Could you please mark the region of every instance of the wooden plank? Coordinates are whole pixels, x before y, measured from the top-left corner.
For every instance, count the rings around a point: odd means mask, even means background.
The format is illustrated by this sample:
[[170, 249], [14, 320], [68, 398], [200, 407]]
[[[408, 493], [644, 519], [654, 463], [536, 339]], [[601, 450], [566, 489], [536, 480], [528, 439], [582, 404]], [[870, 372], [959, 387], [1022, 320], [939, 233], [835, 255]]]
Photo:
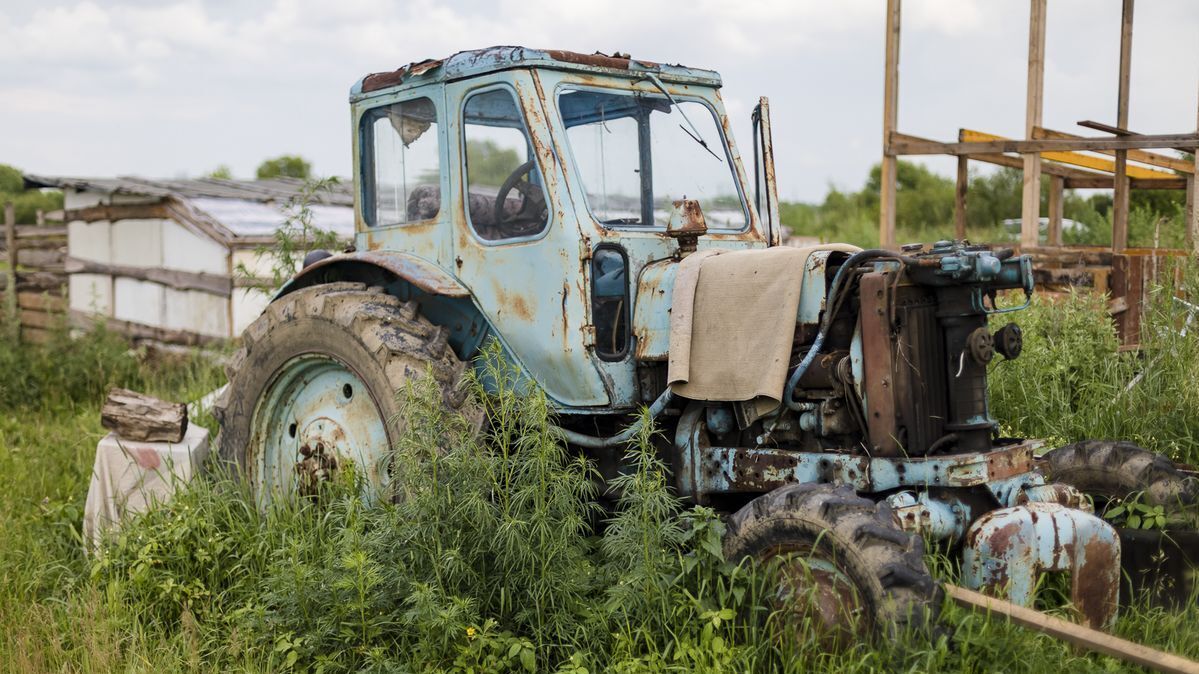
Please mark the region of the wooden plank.
[[53, 338], [54, 331], [41, 328], [37, 328], [30, 326], [21, 326], [20, 333], [21, 340], [27, 343], [42, 344], [49, 342]]
[[967, 196], [968, 188], [968, 157], [962, 156], [957, 158], [957, 171], [955, 189], [955, 199], [954, 220], [955, 238], [959, 240], [966, 239]]
[[890, 146], [896, 156], [945, 154], [952, 155], [971, 155], [1015, 152], [1020, 153], [1055, 151], [1094, 151], [1128, 149], [1178, 148], [1188, 152], [1199, 147], [1199, 133], [1181, 133], [1179, 134], [1131, 135], [1122, 137], [1082, 138], [1075, 140], [1042, 139], [947, 143], [935, 141], [914, 141], [895, 139]]
[[68, 307], [68, 302], [66, 298], [52, 295], [48, 293], [24, 292], [18, 292], [17, 296], [18, 306], [22, 309], [32, 310], [46, 312], [60, 312], [65, 311]]
[[1160, 672], [1172, 674], [1199, 674], [1199, 663], [1184, 658], [1058, 618], [1024, 607], [951, 584], [943, 584], [945, 591], [958, 604], [968, 608], [997, 614], [1016, 624], [1036, 630], [1085, 649], [1097, 652]]
[[[1193, 172], [1193, 168], [1190, 163], [1184, 160], [1159, 154], [1144, 150], [1127, 150], [1127, 155], [1129, 160], [1188, 174]], [[1045, 128], [1039, 127], [1034, 130], [1033, 139], [1078, 139], [1083, 137], [1077, 135]], [[1111, 156], [1115, 156], [1115, 151], [1107, 150], [1098, 152]]]
[[215, 344], [223, 343], [226, 339], [184, 330], [167, 329], [134, 322], [121, 320], [72, 309], [68, 314], [70, 326], [81, 329], [91, 329], [101, 322], [108, 329], [135, 340], [148, 339], [171, 344], [179, 344], [189, 346]]
[[22, 245], [18, 251], [17, 260], [19, 267], [44, 270], [52, 269], [59, 270], [63, 269], [66, 253], [65, 248], [61, 247], [50, 249], [27, 248]]
[[[15, 235], [16, 231], [15, 212], [14, 204], [10, 201], [4, 204], [5, 230], [5, 238], [7, 254], [7, 263], [5, 268], [6, 280], [6, 289], [16, 290], [16, 276], [18, 248]], [[16, 297], [16, 292], [6, 292], [6, 321], [13, 331], [19, 331]]]
[[1065, 179], [1058, 176], [1050, 176], [1048, 207], [1048, 245], [1055, 246], [1062, 246], [1062, 231]]
[[[67, 227], [62, 226], [20, 225], [16, 225], [16, 237], [19, 239], [36, 239], [59, 238], [64, 240], [68, 237]], [[26, 244], [22, 241], [21, 246]]]
[[27, 309], [23, 309], [19, 311], [19, 324], [23, 327], [31, 327], [43, 329], [51, 329], [61, 324], [64, 320], [64, 315], [61, 313], [56, 313]]
[[885, 42], [883, 134], [884, 154], [881, 165], [880, 180], [880, 245], [884, 248], [893, 247], [896, 242], [897, 155], [890, 150], [892, 134], [897, 128], [901, 13], [901, 0], [887, 0]]
[[88, 222], [107, 221], [111, 222], [127, 219], [163, 219], [169, 217], [164, 203], [160, 201], [155, 203], [137, 204], [104, 204], [77, 209], [63, 210], [63, 220], [67, 222], [81, 221]]
[[[1025, 137], [1031, 139], [1032, 129], [1042, 124], [1045, 48], [1046, 0], [1030, 0], [1030, 19], [1027, 73], [1026, 111]], [[1021, 245], [1037, 245], [1039, 237], [1040, 201], [1041, 155], [1034, 150], [1025, 154], [1023, 159], [1021, 237]]]
[[86, 273], [107, 275], [116, 278], [127, 278], [152, 282], [179, 290], [195, 290], [223, 297], [230, 296], [233, 286], [232, 279], [224, 275], [164, 269], [155, 267], [139, 267], [101, 263], [68, 256], [65, 260], [65, 269], [68, 274]]
[[147, 442], [181, 442], [188, 426], [187, 405], [163, 400], [123, 388], [114, 388], [109, 391], [101, 410], [101, 425], [114, 432], [123, 439]]
[[[1041, 152], [1042, 159], [1107, 173], [1114, 173], [1117, 167], [1115, 162], [1099, 157], [1072, 152]], [[1168, 172], [1134, 166], [1128, 166], [1128, 176], [1147, 180], [1172, 180], [1178, 178], [1176, 174]], [[961, 129], [959, 139], [964, 142], [981, 142], [1007, 139], [997, 135], [970, 129]]]

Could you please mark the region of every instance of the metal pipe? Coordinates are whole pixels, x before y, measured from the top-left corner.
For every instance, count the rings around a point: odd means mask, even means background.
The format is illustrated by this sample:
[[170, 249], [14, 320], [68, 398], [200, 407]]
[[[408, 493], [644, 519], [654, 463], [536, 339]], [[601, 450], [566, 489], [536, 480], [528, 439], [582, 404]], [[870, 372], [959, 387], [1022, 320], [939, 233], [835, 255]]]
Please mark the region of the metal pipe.
[[[569, 430], [556, 426], [552, 427], [569, 443], [575, 445], [592, 449], [604, 449], [627, 443], [643, 426], [644, 417], [639, 417], [637, 421], [618, 434], [608, 437], [596, 437]], [[668, 388], [649, 406], [649, 419], [657, 418], [674, 399], [674, 393]]]

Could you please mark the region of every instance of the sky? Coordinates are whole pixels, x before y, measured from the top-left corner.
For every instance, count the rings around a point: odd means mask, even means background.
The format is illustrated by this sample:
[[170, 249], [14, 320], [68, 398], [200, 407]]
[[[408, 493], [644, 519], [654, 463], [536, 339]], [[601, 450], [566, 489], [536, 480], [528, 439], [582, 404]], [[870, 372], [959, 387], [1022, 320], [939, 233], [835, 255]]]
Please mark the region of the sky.
[[[692, 0], [688, 2], [533, 0], [115, 0], [0, 0], [0, 160], [33, 174], [86, 176], [196, 177], [225, 163], [237, 177], [250, 177], [261, 160], [286, 153], [305, 156], [319, 175], [350, 175], [349, 87], [362, 75], [467, 49], [510, 44], [586, 52], [626, 52], [635, 58], [715, 69], [724, 77], [723, 93], [743, 155], [750, 151], [749, 116], [759, 96], [770, 97], [780, 193], [784, 199], [819, 201], [830, 187], [858, 190], [880, 155], [885, 0]], [[1015, 137], [1023, 132], [1029, 2], [1023, 0], [903, 0], [899, 127], [905, 133], [953, 141], [960, 126]], [[1120, 0], [1049, 0], [1044, 126], [1092, 135], [1074, 124], [1085, 118], [1115, 124]], [[1199, 123], [1199, 0], [1141, 0], [1136, 6], [1129, 127], [1141, 133], [1188, 132]], [[934, 170], [951, 175], [952, 159], [927, 159]]]

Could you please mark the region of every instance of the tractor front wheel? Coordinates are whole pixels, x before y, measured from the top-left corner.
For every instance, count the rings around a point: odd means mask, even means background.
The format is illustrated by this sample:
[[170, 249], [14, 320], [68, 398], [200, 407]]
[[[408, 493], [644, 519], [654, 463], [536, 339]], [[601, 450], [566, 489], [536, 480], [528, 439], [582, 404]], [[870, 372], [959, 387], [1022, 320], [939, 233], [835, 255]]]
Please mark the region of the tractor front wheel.
[[364, 484], [368, 494], [378, 494], [389, 483], [391, 451], [404, 425], [396, 395], [408, 379], [431, 374], [440, 386], [446, 403], [454, 408], [462, 404], [464, 395], [456, 386], [465, 367], [447, 344], [447, 332], [418, 315], [416, 302], [406, 302], [359, 283], [334, 283], [301, 289], [276, 300], [243, 334], [241, 347], [226, 369], [230, 384], [213, 411], [221, 425], [218, 442], [221, 459], [233, 463], [243, 478], [248, 480], [260, 505], [296, 495], [314, 495], [322, 483], [342, 473]]
[[934, 626], [941, 607], [943, 592], [924, 564], [922, 539], [898, 529], [887, 507], [858, 496], [850, 487], [812, 484], [801, 484], [781, 488], [752, 501], [731, 517], [725, 541], [726, 557], [736, 562], [748, 557], [761, 562], [776, 561], [779, 575], [776, 601], [784, 626], [802, 636], [814, 630], [823, 641], [842, 646], [873, 636], [894, 636], [910, 630], [922, 631]]

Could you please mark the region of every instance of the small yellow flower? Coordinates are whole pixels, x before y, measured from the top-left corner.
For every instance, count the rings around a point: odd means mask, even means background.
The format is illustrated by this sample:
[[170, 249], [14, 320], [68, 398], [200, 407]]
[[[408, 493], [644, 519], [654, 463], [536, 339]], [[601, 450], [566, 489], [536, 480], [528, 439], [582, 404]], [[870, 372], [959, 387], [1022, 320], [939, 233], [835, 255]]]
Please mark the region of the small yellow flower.
[[466, 628], [466, 637], [473, 639], [476, 635], [477, 631], [475, 627], [471, 626]]

